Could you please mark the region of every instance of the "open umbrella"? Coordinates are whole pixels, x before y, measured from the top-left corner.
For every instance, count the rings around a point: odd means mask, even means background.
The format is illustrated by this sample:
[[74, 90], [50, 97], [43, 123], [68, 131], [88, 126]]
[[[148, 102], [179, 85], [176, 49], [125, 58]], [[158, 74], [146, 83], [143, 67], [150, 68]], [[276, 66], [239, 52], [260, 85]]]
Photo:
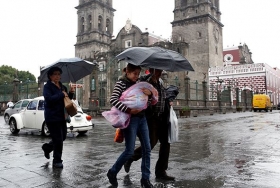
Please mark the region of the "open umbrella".
[[183, 56], [179, 53], [174, 51], [158, 47], [131, 47], [116, 56], [116, 59], [120, 60], [124, 60], [132, 64], [143, 67], [146, 67], [158, 69], [172, 72], [183, 71], [194, 71], [194, 70], [189, 61]]
[[64, 58], [59, 60], [52, 64], [48, 65], [42, 69], [41, 70], [40, 79], [38, 79], [42, 82], [46, 82], [48, 79], [47, 74], [48, 70], [52, 67], [58, 67], [62, 69], [61, 82], [75, 82], [84, 77], [92, 73], [94, 67], [98, 65], [96, 62], [90, 62], [77, 57], [73, 58]]

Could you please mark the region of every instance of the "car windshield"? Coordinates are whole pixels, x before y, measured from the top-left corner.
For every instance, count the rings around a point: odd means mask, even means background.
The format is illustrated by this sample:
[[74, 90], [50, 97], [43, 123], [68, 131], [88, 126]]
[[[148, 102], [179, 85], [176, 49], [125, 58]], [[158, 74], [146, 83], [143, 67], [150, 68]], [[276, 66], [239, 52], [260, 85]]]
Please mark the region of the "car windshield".
[[22, 102], [22, 107], [26, 107], [29, 102], [30, 101], [26, 100]]

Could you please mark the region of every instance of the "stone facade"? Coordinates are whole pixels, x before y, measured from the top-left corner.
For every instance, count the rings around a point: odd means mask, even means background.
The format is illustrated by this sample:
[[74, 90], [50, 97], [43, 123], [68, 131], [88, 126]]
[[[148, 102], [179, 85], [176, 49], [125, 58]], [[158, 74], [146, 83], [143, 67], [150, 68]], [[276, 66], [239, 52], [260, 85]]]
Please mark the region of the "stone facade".
[[[201, 0], [197, 1], [183, 0], [175, 0], [174, 19], [172, 23], [172, 41], [164, 40], [160, 37], [146, 31], [142, 32], [136, 25], [132, 25], [129, 19], [124, 26], [119, 32], [115, 39], [111, 39], [112, 35], [114, 10], [112, 7], [112, 0], [80, 0], [77, 7], [78, 13], [78, 30], [76, 47], [76, 56], [86, 59], [90, 61], [95, 60], [99, 63], [99, 68], [83, 80], [84, 88], [80, 95], [82, 102], [84, 108], [94, 108], [108, 104], [110, 95], [114, 84], [117, 79], [122, 73], [122, 68], [126, 65], [121, 63], [117, 63], [114, 57], [125, 49], [134, 46], [158, 46], [176, 51], [185, 56], [191, 63], [196, 72], [185, 72], [167, 73], [166, 78], [166, 84], [183, 80], [188, 76], [191, 80], [201, 82], [205, 80], [208, 81], [208, 71], [209, 67], [218, 66], [222, 66], [223, 62], [222, 31], [223, 26], [220, 20], [219, 0]], [[185, 87], [181, 84], [180, 94], [185, 93]]]
[[222, 29], [223, 25], [220, 21], [220, 17], [221, 13], [219, 9], [219, 0], [201, 0], [197, 1], [181, 0], [175, 0], [174, 20], [172, 23], [173, 30], [172, 31], [172, 39], [174, 43], [182, 41], [186, 42], [188, 44], [188, 48], [180, 53], [184, 54], [190, 61], [195, 71], [196, 72], [190, 72], [188, 76], [195, 80], [201, 81], [204, 79], [204, 75], [207, 75], [206, 81], [208, 78], [208, 67], [222, 66], [223, 54], [223, 40]]

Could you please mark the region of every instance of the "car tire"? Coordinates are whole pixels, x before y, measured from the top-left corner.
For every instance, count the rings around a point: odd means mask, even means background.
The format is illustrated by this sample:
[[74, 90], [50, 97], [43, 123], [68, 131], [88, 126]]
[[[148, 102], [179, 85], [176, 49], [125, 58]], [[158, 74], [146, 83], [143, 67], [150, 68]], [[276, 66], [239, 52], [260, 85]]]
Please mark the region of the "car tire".
[[48, 128], [45, 122], [44, 122], [42, 127], [41, 134], [43, 136], [50, 136], [50, 133]]
[[9, 123], [11, 133], [14, 134], [18, 134], [20, 130], [21, 129], [17, 129], [17, 124], [15, 119], [13, 118], [12, 118]]
[[9, 122], [9, 116], [10, 115], [6, 114], [4, 115], [4, 119], [7, 125]]
[[89, 131], [78, 131], [78, 134], [83, 135], [87, 133]]

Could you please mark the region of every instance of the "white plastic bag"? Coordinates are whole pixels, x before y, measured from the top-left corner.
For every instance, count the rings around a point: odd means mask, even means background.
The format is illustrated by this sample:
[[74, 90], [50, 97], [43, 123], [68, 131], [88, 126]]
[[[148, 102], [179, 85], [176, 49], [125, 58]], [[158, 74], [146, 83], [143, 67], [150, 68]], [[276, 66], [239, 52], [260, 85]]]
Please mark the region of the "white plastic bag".
[[170, 116], [169, 123], [168, 138], [168, 142], [171, 143], [177, 142], [180, 139], [178, 138], [179, 132], [178, 121], [175, 111], [174, 112], [172, 105], [170, 108]]

